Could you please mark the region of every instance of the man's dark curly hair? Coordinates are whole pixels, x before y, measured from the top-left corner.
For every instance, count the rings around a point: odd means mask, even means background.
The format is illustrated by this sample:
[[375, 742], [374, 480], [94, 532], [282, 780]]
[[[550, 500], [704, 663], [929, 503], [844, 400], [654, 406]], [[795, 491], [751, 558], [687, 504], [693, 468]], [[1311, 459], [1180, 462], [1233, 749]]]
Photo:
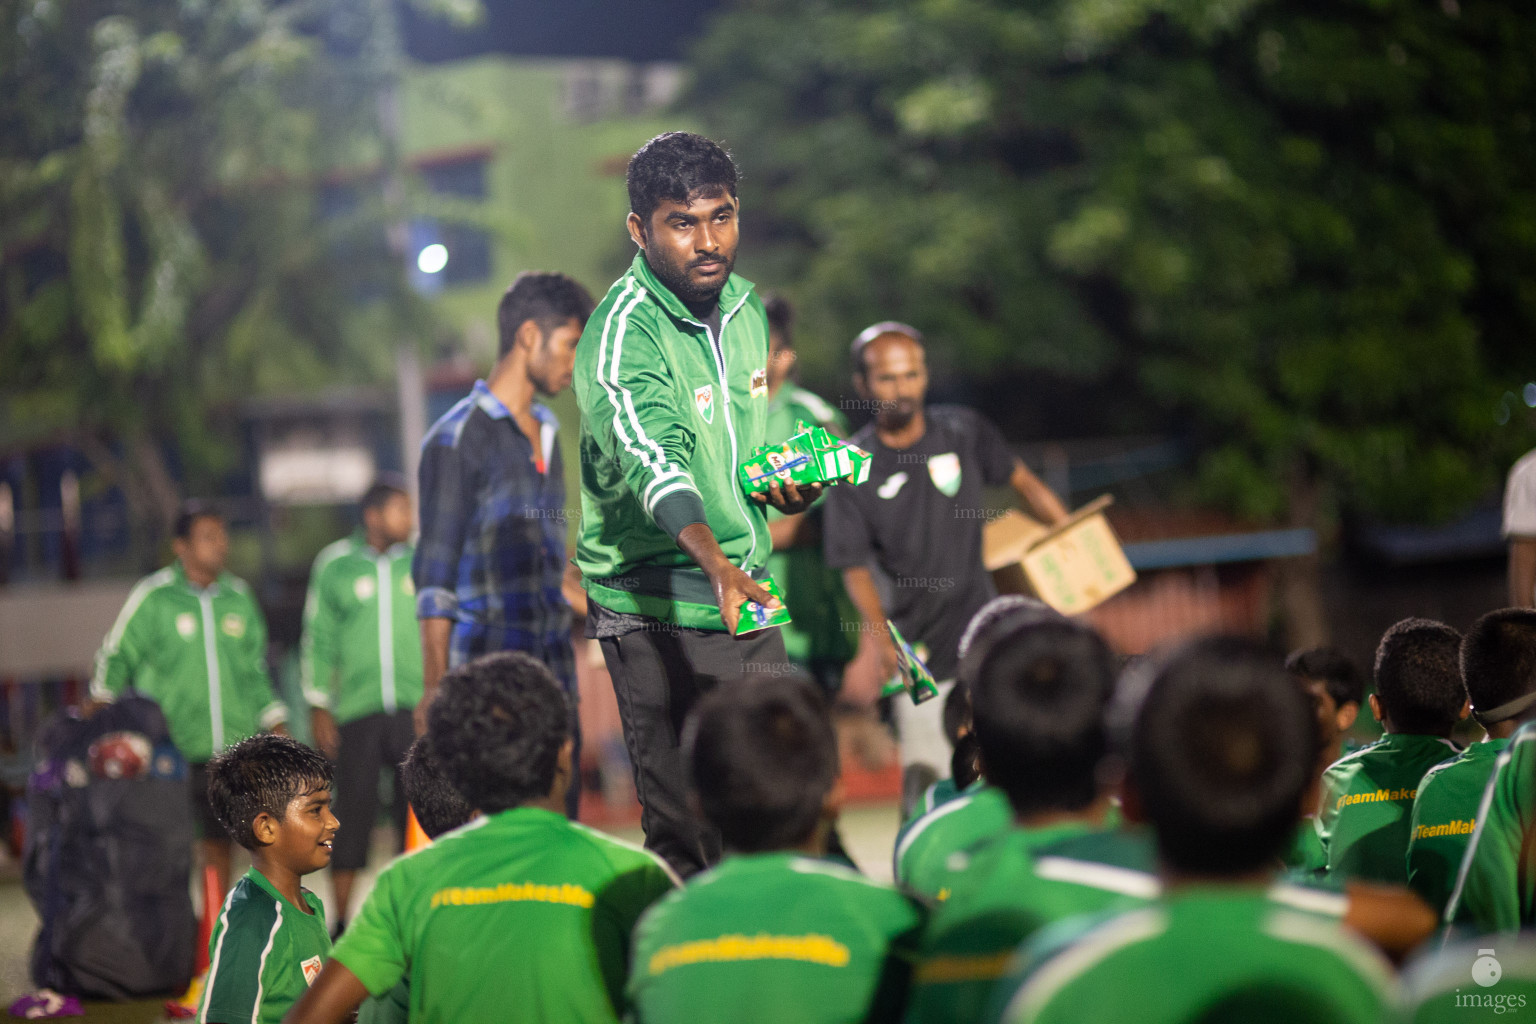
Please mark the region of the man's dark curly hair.
[[260, 847], [253, 830], [253, 822], [263, 812], [281, 821], [293, 800], [323, 789], [331, 788], [333, 772], [330, 762], [320, 753], [289, 737], [264, 733], [240, 741], [213, 758], [208, 767], [208, 798], [217, 818], [232, 839], [247, 850], [254, 850]]
[[652, 213], [664, 201], [686, 203], [695, 195], [724, 191], [737, 198], [738, 171], [728, 152], [716, 143], [700, 135], [684, 132], [668, 132], [651, 139], [636, 152], [628, 164], [626, 178], [631, 210], [648, 225]]
[[549, 795], [554, 783], [558, 754], [569, 735], [568, 704], [550, 669], [523, 652], [501, 652], [479, 658], [447, 672], [428, 710], [428, 747], [450, 782], [471, 806], [490, 815]]
[[435, 839], [443, 833], [466, 824], [475, 816], [475, 810], [448, 780], [440, 764], [428, 749], [426, 737], [420, 737], [412, 744], [400, 766], [399, 776], [407, 800], [427, 838]]

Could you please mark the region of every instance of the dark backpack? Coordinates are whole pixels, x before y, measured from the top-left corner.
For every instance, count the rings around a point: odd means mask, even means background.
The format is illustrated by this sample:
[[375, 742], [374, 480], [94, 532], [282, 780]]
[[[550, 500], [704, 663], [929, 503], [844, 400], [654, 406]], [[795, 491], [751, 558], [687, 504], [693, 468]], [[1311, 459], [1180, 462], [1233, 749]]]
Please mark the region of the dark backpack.
[[36, 762], [28, 784], [28, 827], [24, 857], [24, 884], [42, 923], [32, 949], [31, 976], [37, 986], [88, 998], [127, 999], [184, 992], [193, 974], [196, 925], [189, 888], [194, 833], [187, 791], [187, 766], [172, 742], [159, 705], [141, 696], [128, 695], [86, 720], [64, 711], [47, 721], [36, 743]]

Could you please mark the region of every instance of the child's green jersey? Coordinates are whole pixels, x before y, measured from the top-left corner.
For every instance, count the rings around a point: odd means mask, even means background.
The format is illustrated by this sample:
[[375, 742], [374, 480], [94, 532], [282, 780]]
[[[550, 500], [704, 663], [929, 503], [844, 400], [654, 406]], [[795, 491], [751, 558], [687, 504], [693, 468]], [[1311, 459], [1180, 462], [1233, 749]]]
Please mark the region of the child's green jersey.
[[1235, 1020], [1278, 1024], [1321, 1019], [1342, 1024], [1380, 1024], [1396, 1000], [1390, 967], [1370, 948], [1343, 931], [1336, 921], [1278, 904], [1261, 890], [1232, 887], [1203, 887], [1180, 890], [1149, 906], [1108, 919], [1078, 918], [1044, 931], [1023, 948], [1016, 969], [994, 992], [990, 1008], [981, 1019], [1008, 1024], [1135, 1020], [1140, 1024], [1180, 1024], [1202, 1020]]
[[1407, 881], [1438, 913], [1444, 911], [1474, 829], [1478, 809], [1499, 755], [1508, 745], [1508, 739], [1490, 739], [1470, 745], [1461, 755], [1432, 767], [1423, 777], [1413, 806], [1407, 860]]
[[1395, 884], [1407, 884], [1407, 852], [1413, 803], [1422, 777], [1434, 765], [1460, 752], [1458, 747], [1445, 738], [1415, 734], [1389, 733], [1379, 740], [1334, 762], [1323, 774], [1323, 797], [1318, 814], [1318, 834], [1327, 853], [1328, 873]]
[[1496, 758], [1494, 770], [1477, 811], [1475, 828], [1444, 914], [1447, 921], [1475, 928], [1478, 933], [1511, 932], [1536, 925], [1536, 846], [1529, 838], [1536, 833], [1536, 723], [1529, 723], [1520, 729]]
[[1003, 791], [978, 780], [961, 795], [910, 821], [898, 834], [894, 852], [893, 874], [897, 885], [910, 895], [930, 904], [944, 901], [943, 880], [949, 856], [985, 839], [1004, 833], [1013, 823], [1012, 809]]
[[92, 698], [107, 703], [130, 687], [157, 702], [165, 715], [174, 745], [190, 763], [204, 763], [225, 747], [287, 720], [286, 706], [275, 696], [266, 666], [267, 630], [264, 617], [247, 583], [225, 571], [207, 589], [192, 585], [178, 561], [138, 581], [98, 654], [90, 689]]
[[340, 725], [368, 716], [415, 708], [423, 693], [423, 666], [411, 567], [414, 548], [402, 542], [380, 553], [368, 544], [361, 530], [324, 548], [313, 563], [305, 606], [301, 650], [301, 680], [306, 699], [311, 706], [330, 709]]
[[953, 857], [943, 885], [949, 897], [935, 909], [924, 934], [908, 1019], [915, 1024], [957, 1024], [978, 1020], [996, 983], [1005, 973], [1017, 945], [1045, 926], [1074, 916], [1137, 907], [1158, 895], [1159, 881], [1151, 871], [1153, 858], [1149, 840], [1139, 831], [1103, 830], [1081, 822], [1046, 828], [1009, 830]]
[[475, 820], [385, 867], [359, 913], [335, 947], [334, 958], [350, 970], [373, 996], [382, 996], [408, 978], [411, 1021], [421, 1024], [517, 1019], [561, 1024], [616, 1021], [620, 1017], [631, 930], [644, 909], [675, 885], [675, 876], [656, 856], [539, 808], [520, 807]]
[[210, 939], [210, 965], [196, 1020], [204, 1024], [277, 1024], [318, 975], [331, 949], [321, 900], [307, 889], [302, 890], [305, 908], [296, 907], [280, 894], [267, 878], [253, 867], [237, 882], [223, 904]]
[[919, 910], [898, 892], [837, 864], [790, 853], [735, 855], [657, 903], [637, 926], [628, 993], [633, 1020], [653, 1024], [694, 1021], [752, 1021], [758, 1024], [805, 1024], [898, 1019], [906, 996], [921, 918]]

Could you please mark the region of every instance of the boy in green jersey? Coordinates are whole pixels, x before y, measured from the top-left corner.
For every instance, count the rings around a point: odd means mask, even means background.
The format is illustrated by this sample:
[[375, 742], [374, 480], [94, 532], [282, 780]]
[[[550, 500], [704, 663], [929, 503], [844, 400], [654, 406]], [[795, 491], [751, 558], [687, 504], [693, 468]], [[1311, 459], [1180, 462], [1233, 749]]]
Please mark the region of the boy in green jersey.
[[1384, 634], [1377, 649], [1374, 671], [1376, 690], [1368, 702], [1386, 734], [1382, 739], [1336, 761], [1324, 774], [1317, 830], [1326, 853], [1328, 874], [1398, 884], [1407, 883], [1407, 853], [1413, 804], [1422, 777], [1434, 765], [1460, 751], [1447, 737], [1468, 709], [1458, 661], [1461, 635], [1446, 624], [1412, 617], [1397, 623]]
[[388, 770], [394, 776], [392, 818], [395, 828], [395, 852], [403, 849], [406, 826], [406, 805], [397, 769], [414, 737], [412, 713], [423, 694], [423, 662], [411, 573], [413, 512], [404, 477], [383, 474], [361, 496], [362, 526], [358, 532], [323, 549], [313, 564], [304, 612], [301, 676], [317, 747], [337, 764], [336, 795], [341, 812], [358, 826], [339, 834], [331, 874], [337, 932], [345, 926], [356, 872], [366, 866], [372, 830], [366, 826], [378, 817], [380, 771]]
[[1069, 916], [1142, 903], [1158, 891], [1147, 844], [1126, 833], [1104, 831], [1111, 789], [1099, 772], [1108, 752], [1104, 713], [1114, 687], [1117, 662], [1094, 631], [1067, 620], [1021, 623], [971, 648], [959, 671], [972, 681], [976, 732], [989, 781], [1008, 798], [1011, 828], [950, 857], [942, 884], [947, 897], [934, 912], [924, 936], [909, 1020], [929, 1024], [976, 1021], [1019, 942], [1045, 926]]
[[1163, 894], [1154, 904], [1109, 919], [1081, 918], [1045, 930], [1021, 950], [1016, 976], [999, 985], [985, 1020], [1044, 1022], [1137, 1020], [1141, 1024], [1168, 1024], [1200, 1020], [1321, 1020], [1377, 1024], [1392, 1005], [1392, 980], [1386, 963], [1329, 919], [1277, 904], [1266, 891], [1275, 862], [1290, 842], [1312, 775], [1317, 739], [1313, 706], [1268, 654], [1246, 640], [1218, 638], [1200, 641], [1123, 680], [1110, 721], [1125, 724], [1128, 771], [1124, 794], [1128, 815], [1149, 819], [1155, 832]]
[[1468, 677], [1500, 665], [1510, 681], [1503, 694], [1510, 697], [1504, 704], [1483, 708], [1474, 696], [1475, 713], [1519, 725], [1498, 757], [1476, 810], [1475, 823], [1445, 914], [1448, 921], [1479, 933], [1510, 932], [1536, 925], [1536, 851], [1530, 839], [1536, 832], [1536, 728], [1530, 724], [1536, 713], [1536, 610], [1508, 609], [1487, 615], [1475, 625], [1462, 652]]
[[642, 910], [675, 884], [665, 864], [647, 852], [568, 821], [562, 811], [572, 769], [568, 705], [551, 671], [523, 652], [502, 652], [477, 659], [447, 672], [428, 711], [427, 744], [455, 789], [483, 816], [387, 866], [313, 987], [285, 1019], [292, 1024], [340, 1024], [368, 995], [386, 995], [403, 979], [409, 984], [409, 1020], [423, 1024], [516, 1019], [564, 1024], [611, 1024], [619, 1018], [631, 931]]
[[98, 655], [89, 693], [94, 704], [110, 702], [129, 687], [156, 701], [164, 712], [173, 741], [189, 765], [189, 791], [204, 864], [214, 868], [220, 895], [229, 889], [230, 841], [208, 802], [208, 761], [227, 746], [263, 730], [285, 731], [286, 705], [275, 696], [266, 665], [267, 628], [263, 614], [246, 582], [224, 570], [230, 542], [224, 516], [212, 505], [194, 500], [183, 503], [173, 526], [175, 562], [137, 582]]
[[1529, 609], [1505, 609], [1483, 615], [1465, 636], [1460, 649], [1460, 666], [1473, 716], [1486, 731], [1486, 737], [1456, 757], [1434, 766], [1423, 778], [1413, 807], [1407, 864], [1409, 883], [1437, 910], [1444, 911], [1474, 830], [1480, 804], [1499, 755], [1508, 745], [1536, 691], [1536, 613]]
[[695, 806], [720, 831], [727, 853], [723, 862], [656, 904], [637, 926], [628, 990], [635, 1022], [732, 1021], [777, 1024], [898, 1020], [906, 994], [912, 949], [920, 923], [919, 911], [897, 892], [821, 857], [841, 802], [836, 741], [822, 698], [808, 681], [750, 678], [718, 688], [701, 701], [685, 728], [683, 742]]
[[[1316, 708], [1321, 744], [1316, 774], [1319, 780], [1330, 764], [1341, 756], [1343, 738], [1355, 722], [1364, 697], [1365, 681], [1362, 672], [1351, 659], [1335, 648], [1327, 646], [1295, 650], [1286, 658], [1285, 669], [1312, 699]], [[1315, 808], [1307, 814], [1285, 859], [1286, 866], [1303, 877], [1319, 875], [1326, 871], [1327, 857], [1317, 827]]]
[[288, 737], [266, 734], [242, 740], [209, 763], [209, 801], [228, 835], [251, 853], [252, 867], [227, 896], [210, 938], [210, 965], [197, 1017], [200, 1024], [276, 1024], [318, 975], [331, 947], [320, 898], [300, 885], [302, 876], [328, 866], [339, 823], [330, 810], [332, 768], [321, 754]]
[[[406, 798], [423, 832], [431, 840], [468, 823], [476, 816], [476, 812], [448, 780], [436, 758], [432, 756], [424, 736], [412, 744], [400, 766], [399, 777]], [[367, 998], [359, 1008], [357, 1024], [406, 1024], [409, 1017], [409, 985], [403, 980], [386, 994]]]
[[[982, 778], [975, 778], [947, 795], [944, 780], [925, 791], [921, 803], [928, 809], [907, 821], [898, 833], [893, 853], [893, 877], [904, 892], [929, 906], [943, 901], [947, 861], [953, 854], [983, 840], [1006, 832], [1014, 817], [1005, 794]], [[958, 650], [962, 666], [968, 653], [989, 637], [1027, 623], [1044, 621], [1061, 622], [1064, 618], [1038, 600], [1009, 594], [991, 600], [972, 617], [961, 638]], [[957, 680], [945, 702], [945, 726], [957, 755], [964, 757], [964, 750], [958, 740], [959, 724], [951, 712], [956, 705], [964, 709], [964, 718], [971, 718], [969, 691], [973, 681], [957, 667]], [[956, 775], [966, 767], [956, 760], [951, 766]]]

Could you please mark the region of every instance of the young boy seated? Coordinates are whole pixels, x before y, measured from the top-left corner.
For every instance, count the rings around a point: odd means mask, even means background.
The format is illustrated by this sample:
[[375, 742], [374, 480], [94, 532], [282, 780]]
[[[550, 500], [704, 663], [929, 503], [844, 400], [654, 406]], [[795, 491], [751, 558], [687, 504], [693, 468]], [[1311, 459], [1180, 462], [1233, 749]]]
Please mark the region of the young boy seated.
[[1324, 774], [1322, 797], [1318, 813], [1318, 833], [1326, 853], [1328, 874], [1403, 885], [1407, 882], [1406, 858], [1413, 802], [1423, 775], [1434, 765], [1460, 751], [1447, 737], [1466, 712], [1466, 698], [1458, 663], [1461, 635], [1449, 625], [1412, 617], [1395, 624], [1383, 635], [1377, 650], [1374, 671], [1377, 692], [1369, 697], [1370, 708], [1386, 732], [1382, 739], [1336, 761]]
[[722, 863], [656, 904], [637, 926], [628, 991], [633, 1021], [656, 1023], [745, 1021], [757, 1024], [898, 1020], [905, 999], [912, 950], [921, 918], [916, 908], [894, 890], [821, 858], [842, 799], [836, 741], [820, 694], [801, 680], [750, 678], [716, 689], [697, 705], [684, 730], [683, 749], [697, 811], [721, 832], [726, 854]]
[[550, 670], [524, 653], [496, 653], [447, 672], [428, 711], [427, 744], [454, 788], [484, 817], [438, 838], [433, 844], [387, 866], [313, 987], [285, 1018], [292, 1024], [339, 1024], [368, 996], [385, 994], [403, 979], [409, 983], [410, 1021], [426, 1024], [510, 1019], [570, 1022], [614, 1022], [620, 1015], [631, 928], [643, 910], [674, 885], [674, 877], [657, 857], [566, 820], [563, 802], [573, 769], [567, 704]]
[[320, 899], [300, 884], [302, 876], [328, 866], [339, 823], [330, 810], [332, 767], [321, 754], [288, 737], [265, 733], [241, 741], [215, 757], [208, 767], [208, 799], [213, 811], [231, 838], [249, 851], [253, 866], [228, 894], [210, 939], [210, 965], [197, 1019], [208, 1024], [276, 1024], [316, 978], [331, 948]]
[[1095, 632], [1074, 622], [1024, 623], [973, 647], [959, 670], [972, 680], [976, 735], [987, 777], [1009, 800], [1013, 827], [952, 856], [942, 883], [947, 898], [937, 906], [924, 936], [908, 1020], [928, 1024], [976, 1021], [1017, 944], [1040, 928], [1066, 917], [1146, 901], [1158, 891], [1148, 844], [1130, 835], [1104, 831], [1111, 787], [1102, 770], [1108, 750], [1104, 714], [1115, 683], [1116, 659]]
[[1329, 919], [1277, 904], [1267, 893], [1273, 865], [1291, 840], [1311, 778], [1317, 745], [1314, 709], [1306, 696], [1264, 652], [1243, 640], [1219, 638], [1194, 643], [1157, 667], [1143, 686], [1127, 679], [1117, 700], [1129, 722], [1126, 812], [1151, 821], [1164, 891], [1153, 905], [1107, 919], [1081, 918], [1044, 931], [1022, 949], [1018, 976], [1000, 985], [984, 1020], [1047, 1022], [1136, 1020], [1142, 1024], [1229, 1020], [1380, 1022], [1392, 1003], [1392, 981], [1386, 963]]
[[[406, 799], [427, 839], [435, 840], [445, 833], [468, 823], [476, 816], [476, 812], [451, 784], [427, 746], [425, 737], [420, 737], [412, 744], [400, 766], [399, 776]], [[403, 979], [385, 995], [366, 999], [359, 1009], [357, 1024], [405, 1024], [409, 1014], [409, 987]]]
[[[1319, 780], [1328, 766], [1343, 754], [1343, 737], [1356, 721], [1361, 703], [1364, 699], [1364, 679], [1355, 662], [1333, 647], [1316, 647], [1294, 651], [1285, 662], [1286, 670], [1315, 702], [1320, 734], [1319, 763], [1315, 772]], [[1327, 858], [1317, 828], [1317, 819], [1314, 808], [1308, 814], [1284, 863], [1303, 877], [1319, 875], [1326, 870]]]
[[1471, 838], [1482, 797], [1500, 754], [1508, 746], [1522, 716], [1536, 698], [1536, 610], [1507, 609], [1484, 614], [1464, 637], [1459, 653], [1465, 691], [1476, 720], [1486, 730], [1485, 740], [1470, 745], [1463, 753], [1430, 769], [1422, 779], [1412, 812], [1407, 867], [1409, 884], [1440, 912], [1446, 905]]
[[[930, 906], [943, 900], [942, 879], [949, 856], [977, 842], [1004, 832], [1013, 818], [1006, 797], [983, 778], [973, 778], [958, 790], [947, 780], [935, 784], [922, 798], [927, 810], [906, 822], [898, 833], [893, 851], [893, 878], [906, 894]], [[1064, 621], [1060, 615], [1041, 602], [1014, 594], [993, 599], [973, 617], [960, 641], [960, 661], [990, 637], [1020, 624], [1041, 621]], [[971, 678], [960, 670], [945, 707], [946, 729], [953, 727], [951, 742], [961, 752], [958, 734], [969, 716]]]
[[[1448, 921], [1483, 935], [1536, 927], [1536, 855], [1530, 840], [1536, 833], [1536, 727], [1529, 724], [1536, 716], [1536, 692], [1529, 687], [1536, 674], [1536, 610], [1509, 609], [1487, 615], [1474, 626], [1464, 651], [1469, 678], [1496, 664], [1512, 679], [1523, 680], [1525, 691], [1502, 705], [1485, 708], [1475, 703], [1476, 710], [1504, 721], [1507, 714], [1521, 724], [1495, 762], [1492, 776], [1477, 806], [1475, 826], [1445, 913]], [[1511, 694], [1518, 688], [1512, 684], [1503, 692]]]

